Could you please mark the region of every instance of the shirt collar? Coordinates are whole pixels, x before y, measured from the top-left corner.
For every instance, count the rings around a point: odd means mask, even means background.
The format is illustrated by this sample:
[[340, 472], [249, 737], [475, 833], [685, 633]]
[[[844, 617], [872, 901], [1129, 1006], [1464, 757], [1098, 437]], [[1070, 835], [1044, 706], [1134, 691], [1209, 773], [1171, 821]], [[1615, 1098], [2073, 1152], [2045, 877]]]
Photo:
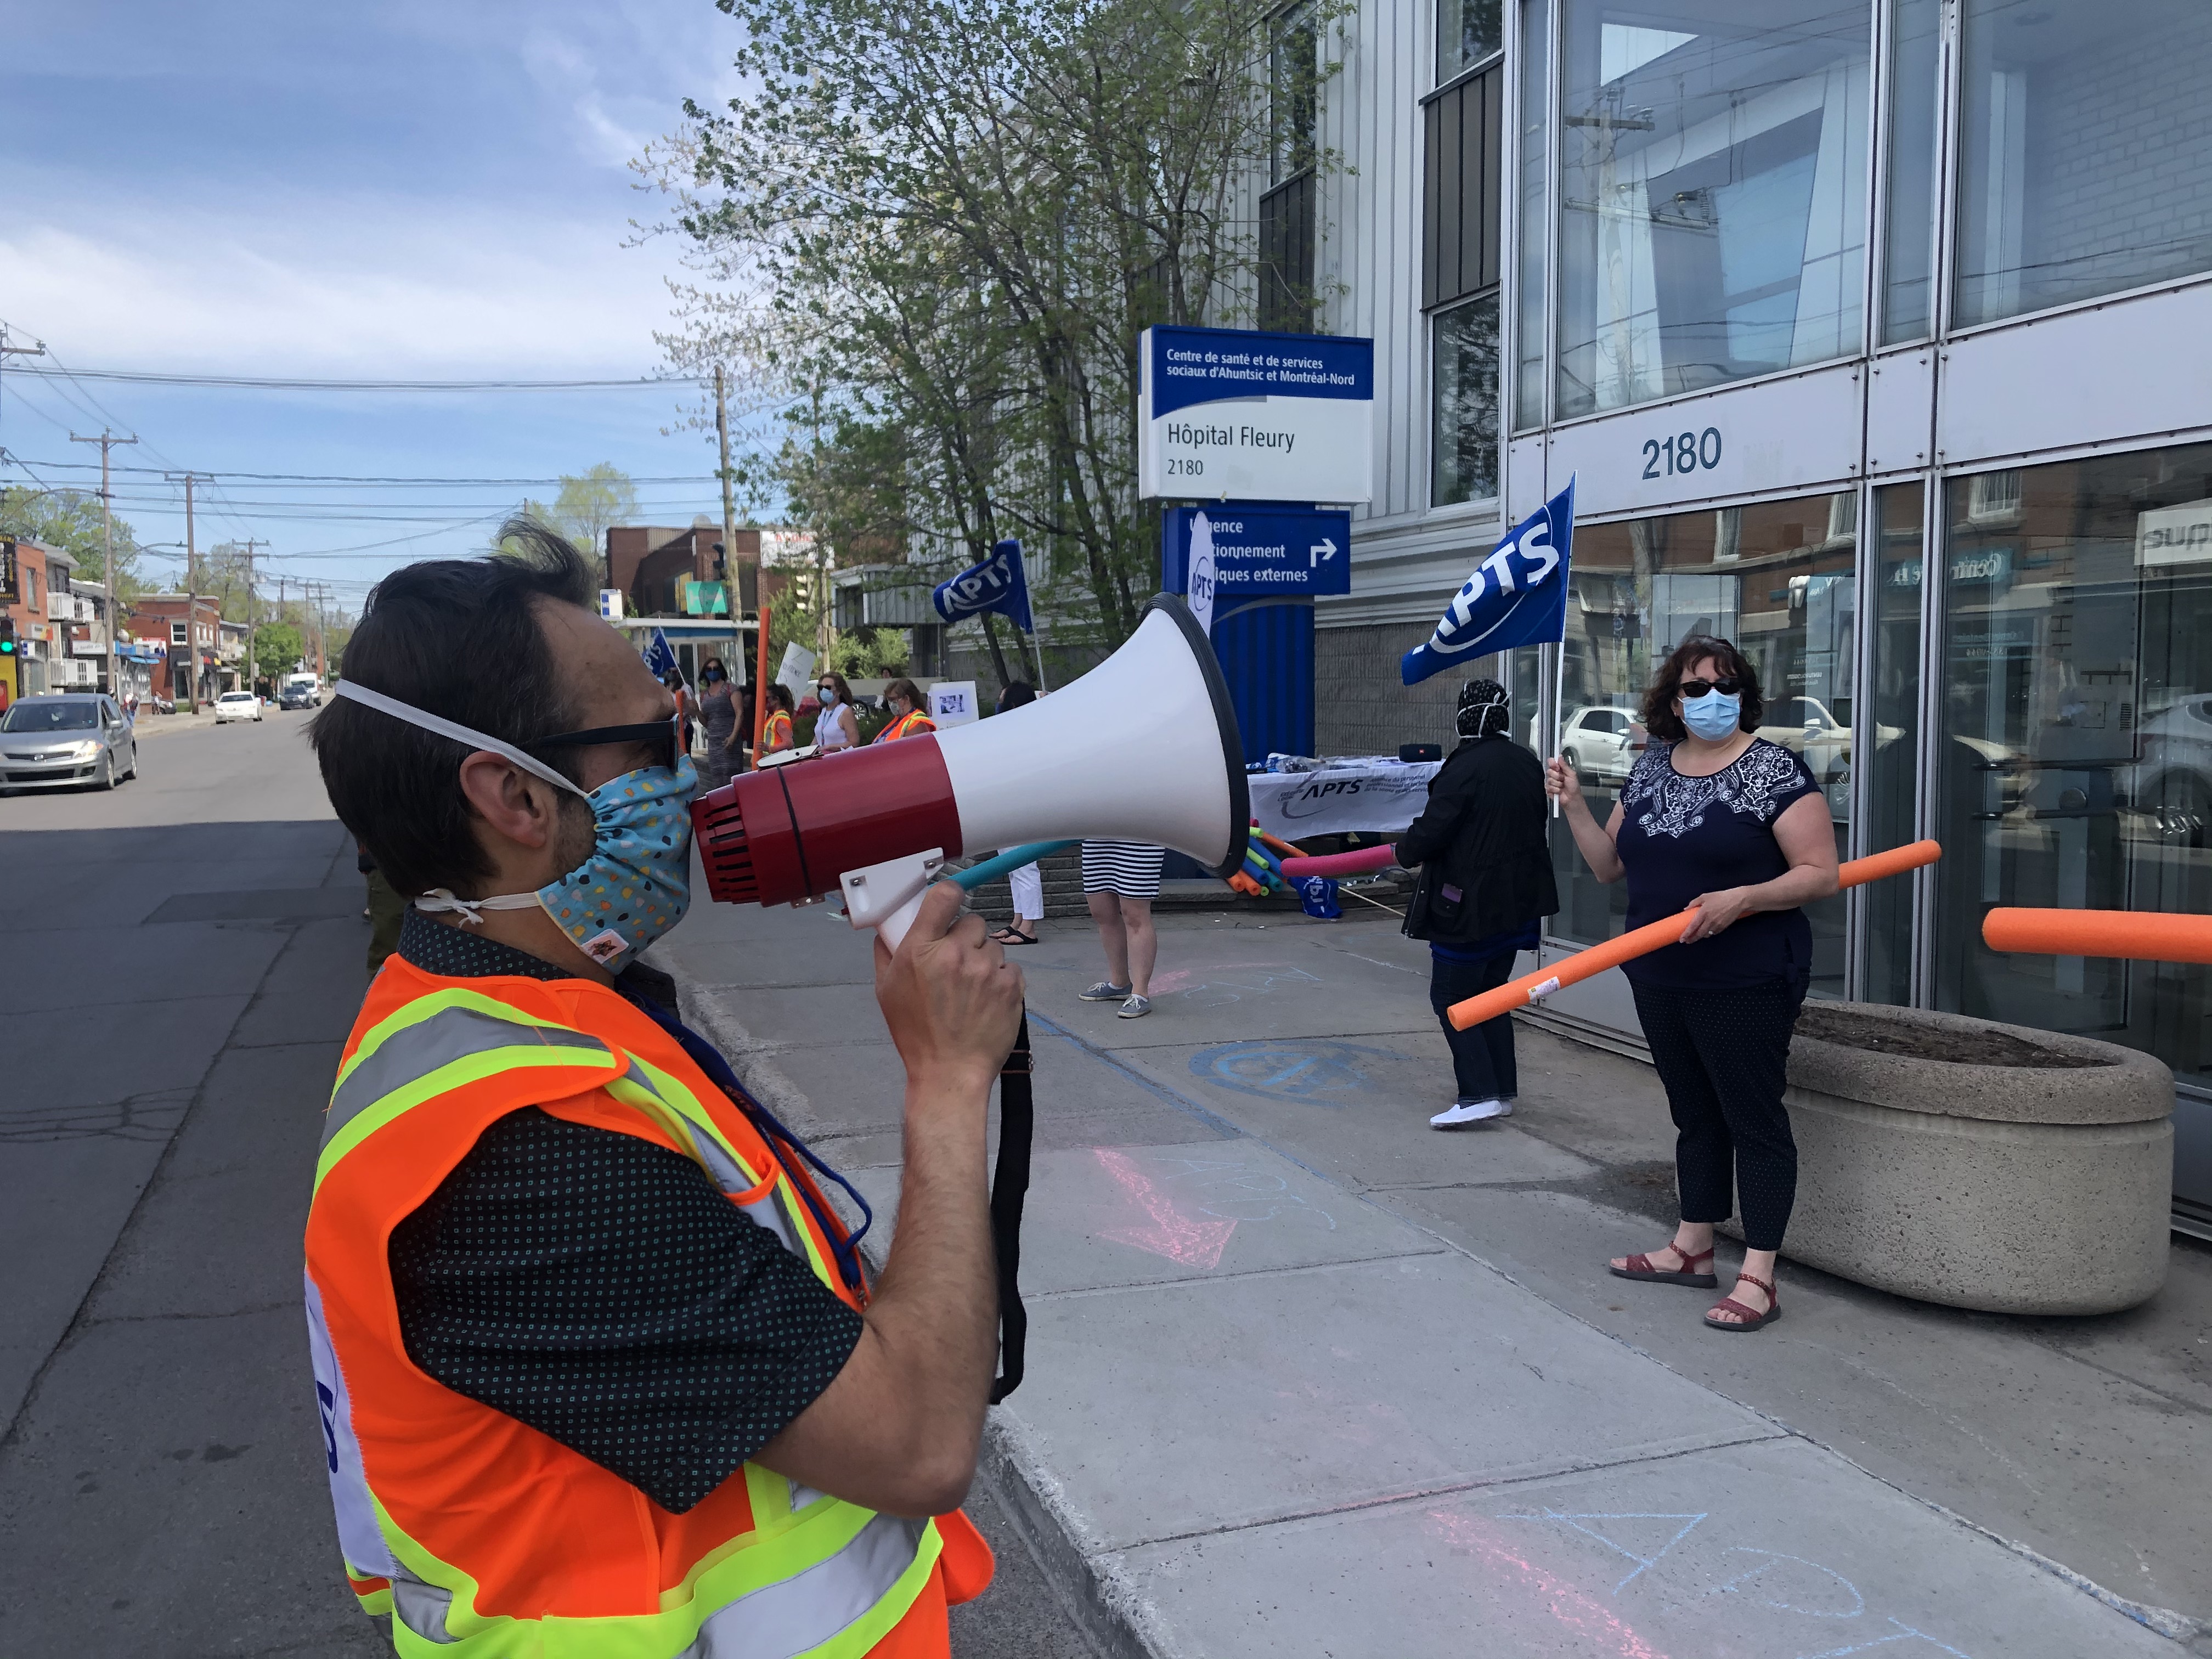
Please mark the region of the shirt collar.
[[[441, 977], [461, 978], [508, 976], [550, 981], [577, 980], [583, 975], [464, 927], [441, 924], [410, 907], [404, 920], [396, 952], [416, 969]], [[633, 1003], [648, 1001], [675, 1013], [678, 1003], [673, 978], [641, 958], [631, 963], [616, 978], [614, 989]]]

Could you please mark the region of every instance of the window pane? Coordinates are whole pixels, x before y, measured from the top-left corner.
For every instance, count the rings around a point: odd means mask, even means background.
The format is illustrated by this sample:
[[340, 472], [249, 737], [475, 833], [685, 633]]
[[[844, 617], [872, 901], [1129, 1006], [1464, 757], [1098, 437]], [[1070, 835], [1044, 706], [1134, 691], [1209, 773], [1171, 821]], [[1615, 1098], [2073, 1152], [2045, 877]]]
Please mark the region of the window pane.
[[1435, 315], [1433, 319], [1434, 342], [1432, 455], [1433, 459], [1432, 503], [1443, 505], [1493, 497], [1498, 494], [1498, 301], [1494, 295]]
[[1314, 165], [1317, 117], [1317, 31], [1311, 3], [1294, 6], [1276, 18], [1271, 58], [1271, 141], [1270, 185], [1279, 185]]
[[[1911, 842], [1914, 836], [1922, 625], [1923, 486], [1916, 483], [1879, 489], [1875, 496], [1877, 530], [1872, 723], [1873, 754], [1868, 783], [1867, 851], [1876, 852]], [[1905, 1006], [1911, 1001], [1913, 881], [1906, 877], [1870, 884], [1868, 889], [1867, 1000]]]
[[1498, 51], [1502, 45], [1500, 0], [1438, 0], [1438, 37], [1436, 83], [1441, 85]]
[[1711, 7], [1640, 8], [1628, 23], [1604, 0], [1564, 0], [1559, 416], [1587, 414], [1844, 355], [1862, 345], [1869, 9], [1863, 0], [1774, 0], [1723, 26], [1711, 21]]
[[1548, 0], [1522, 0], [1518, 95], [1516, 161], [1519, 175], [1519, 235], [1516, 305], [1517, 352], [1516, 429], [1539, 426], [1543, 419], [1546, 263], [1550, 229], [1547, 207], [1548, 106]]
[[1937, 174], [1941, 0], [1894, 0], [1887, 98], [1888, 174], [1884, 234], [1885, 307], [1881, 338], [1885, 345], [1923, 337], [1932, 330], [1933, 224]]
[[1968, 325], [2212, 268], [2212, 102], [2203, 92], [2212, 69], [2212, 8], [2197, 0], [2134, 0], [2122, 8], [2058, 0], [2024, 10], [2013, 0], [1967, 0], [1964, 13], [1956, 322]]
[[[1566, 720], [1591, 707], [1637, 710], [1658, 662], [1693, 631], [1733, 639], [1753, 665], [1770, 707], [1759, 734], [1801, 754], [1829, 802], [1840, 856], [1848, 840], [1855, 623], [1856, 495], [1844, 494], [1577, 528], [1562, 708]], [[1595, 944], [1619, 933], [1627, 902], [1624, 884], [1599, 884], [1583, 863], [1563, 818], [1550, 828], [1563, 908], [1548, 926], [1553, 939]], [[1814, 938], [1813, 994], [1838, 998], [1844, 994], [1844, 899], [1840, 894], [1807, 908]], [[1620, 755], [1577, 754], [1583, 788], [1599, 823], [1607, 822], [1644, 737], [1639, 723]]]
[[2156, 1054], [2185, 1081], [2212, 1081], [2212, 969], [1990, 951], [1981, 942], [1982, 916], [1994, 905], [2197, 913], [2212, 909], [2212, 445], [2200, 445], [1952, 481], [1946, 488], [1945, 711], [1938, 805], [1946, 857], [1937, 867], [1936, 1002], [1943, 1009], [2110, 1040]]

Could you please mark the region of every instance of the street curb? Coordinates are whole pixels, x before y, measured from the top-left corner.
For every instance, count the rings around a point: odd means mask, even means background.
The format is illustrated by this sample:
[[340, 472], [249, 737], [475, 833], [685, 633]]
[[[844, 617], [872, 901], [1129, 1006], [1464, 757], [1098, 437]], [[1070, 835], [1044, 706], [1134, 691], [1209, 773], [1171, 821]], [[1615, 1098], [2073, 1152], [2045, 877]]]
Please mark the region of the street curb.
[[[1061, 1607], [1102, 1659], [1171, 1659], [1176, 1651], [1149, 1601], [1103, 1548], [1086, 1538], [1088, 1529], [1072, 1510], [1035, 1437], [1011, 1413], [994, 1409], [987, 1413], [977, 1469], [1035, 1559]], [[713, 1006], [698, 986], [678, 969], [675, 973], [682, 1018], [723, 1053], [743, 1086], [796, 1132], [811, 1110], [809, 1098], [775, 1062], [774, 1048], [750, 1032], [732, 1015]], [[880, 1273], [889, 1238], [871, 1238], [861, 1248], [872, 1269]]]

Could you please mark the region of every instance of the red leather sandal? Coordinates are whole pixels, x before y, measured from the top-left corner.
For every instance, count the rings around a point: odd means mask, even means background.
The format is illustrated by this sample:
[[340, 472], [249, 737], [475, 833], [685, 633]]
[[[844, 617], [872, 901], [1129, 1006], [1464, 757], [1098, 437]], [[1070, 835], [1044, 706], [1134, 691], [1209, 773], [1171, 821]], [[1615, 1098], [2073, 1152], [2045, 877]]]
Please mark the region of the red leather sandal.
[[[1761, 1314], [1731, 1297], [1723, 1298], [1704, 1318], [1708, 1327], [1722, 1331], [1740, 1332], [1756, 1330], [1778, 1319], [1780, 1313], [1778, 1293], [1773, 1283], [1746, 1272], [1739, 1272], [1739, 1281], [1747, 1280], [1765, 1291], [1770, 1298], [1770, 1307]], [[1739, 1320], [1716, 1319], [1713, 1316], [1723, 1310], [1730, 1310], [1744, 1316]]]
[[1608, 1263], [1608, 1271], [1615, 1276], [1635, 1280], [1680, 1285], [1702, 1289], [1716, 1288], [1718, 1281], [1713, 1271], [1698, 1271], [1694, 1264], [1702, 1261], [1711, 1264], [1715, 1253], [1712, 1247], [1693, 1255], [1670, 1244], [1668, 1248], [1683, 1258], [1683, 1268], [1672, 1270], [1654, 1267], [1647, 1253], [1638, 1253], [1627, 1257], [1624, 1267], [1614, 1267]]

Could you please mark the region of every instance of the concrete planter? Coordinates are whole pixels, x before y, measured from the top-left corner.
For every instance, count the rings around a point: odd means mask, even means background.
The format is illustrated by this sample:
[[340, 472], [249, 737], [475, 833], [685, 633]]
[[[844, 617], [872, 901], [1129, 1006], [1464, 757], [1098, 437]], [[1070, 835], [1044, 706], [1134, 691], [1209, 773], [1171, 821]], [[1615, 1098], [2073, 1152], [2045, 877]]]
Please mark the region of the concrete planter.
[[1783, 1252], [1790, 1258], [1876, 1288], [1932, 1302], [1983, 1310], [2042, 1315], [2105, 1313], [2137, 1305], [2157, 1291], [2166, 1273], [2172, 1156], [2173, 1083], [2167, 1066], [2150, 1056], [2115, 1045], [1959, 1016], [1872, 1005], [1808, 1002], [1791, 1048], [1786, 1097], [1801, 1160], [1797, 1201]]

